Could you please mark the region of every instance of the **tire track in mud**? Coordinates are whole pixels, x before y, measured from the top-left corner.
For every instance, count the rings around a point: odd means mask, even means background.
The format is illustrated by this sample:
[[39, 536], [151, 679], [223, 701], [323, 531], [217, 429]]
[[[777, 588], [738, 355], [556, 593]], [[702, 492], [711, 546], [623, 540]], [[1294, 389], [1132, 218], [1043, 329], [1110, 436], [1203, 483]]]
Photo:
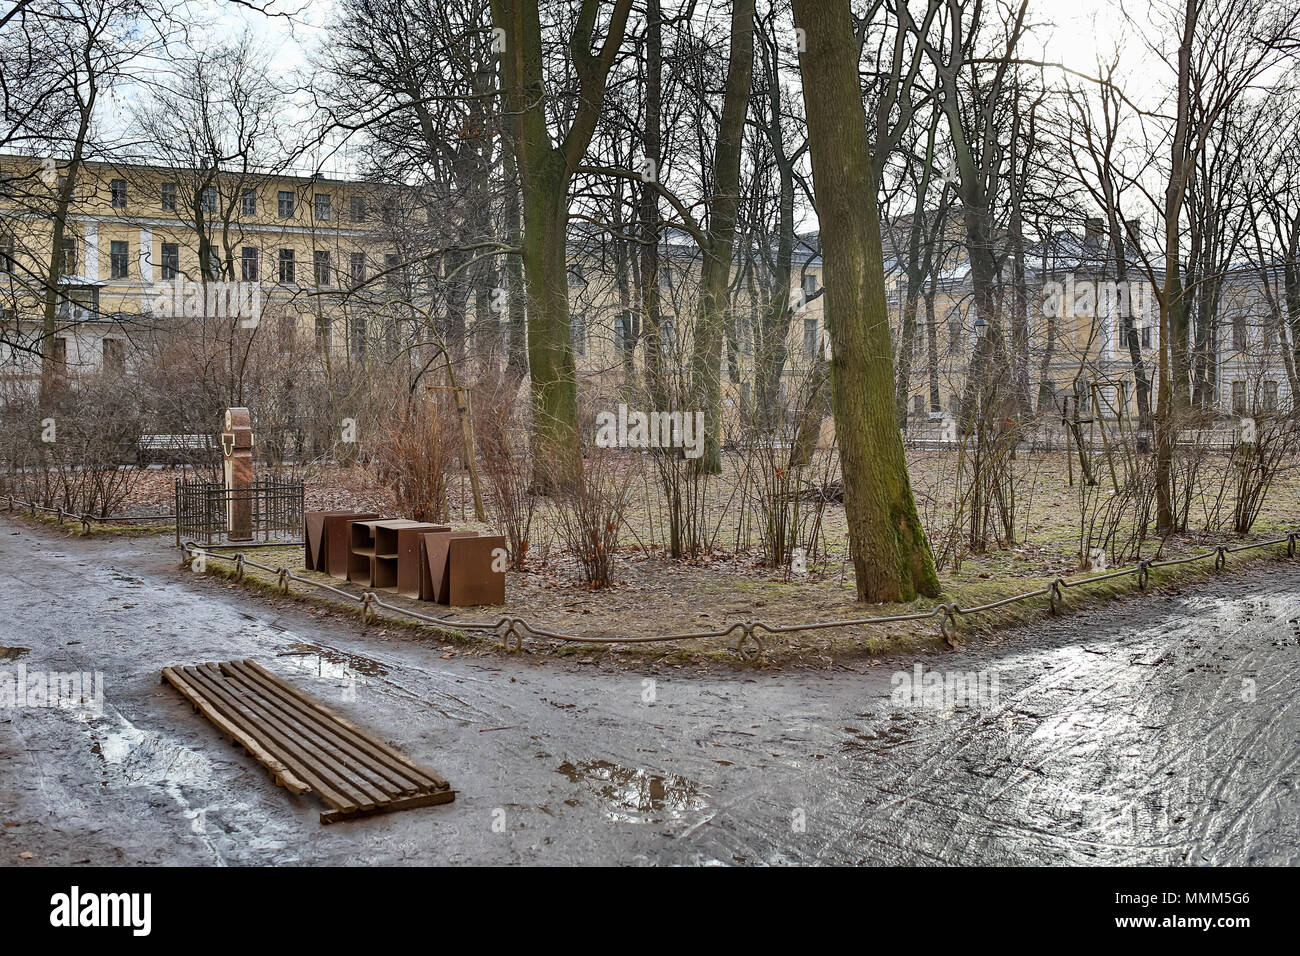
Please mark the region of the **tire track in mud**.
[[[836, 850], [870, 839], [899, 847], [897, 862], [917, 858], [938, 862], [995, 862], [1046, 852], [1049, 860], [1084, 853], [1105, 862], [1132, 862], [1135, 851], [1153, 852], [1171, 862], [1194, 861], [1205, 843], [1228, 849], [1261, 803], [1278, 797], [1276, 781], [1297, 766], [1294, 705], [1295, 659], [1278, 660], [1266, 654], [1248, 623], [1205, 640], [1205, 633], [1183, 624], [1158, 624], [1104, 645], [1102, 654], [1076, 653], [1074, 659], [1020, 685], [996, 711], [945, 722], [914, 715], [906, 744], [871, 754], [864, 767], [865, 807], [846, 828]], [[1259, 681], [1260, 698], [1283, 702], [1259, 714], [1221, 708], [1234, 679], [1253, 669], [1278, 670], [1281, 675]], [[1295, 611], [1294, 602], [1277, 596], [1255, 603], [1272, 632]], [[1231, 789], [1245, 764], [1257, 760], [1262, 746], [1271, 756], [1248, 776], [1258, 784], [1250, 794]], [[1137, 824], [1125, 835], [1123, 810], [1137, 811], [1164, 814], [1165, 827]], [[1200, 767], [1216, 768], [1217, 789], [1207, 791], [1201, 779]], [[1171, 775], [1187, 780], [1185, 800], [1170, 785]], [[885, 752], [898, 765], [896, 774], [880, 773]], [[1042, 652], [1044, 670], [1060, 656], [1050, 649]], [[883, 797], [878, 806], [869, 806], [873, 789]], [[1295, 806], [1275, 808], [1294, 819]], [[1073, 651], [1096, 649], [1082, 641]], [[954, 661], [953, 670], [971, 665]]]

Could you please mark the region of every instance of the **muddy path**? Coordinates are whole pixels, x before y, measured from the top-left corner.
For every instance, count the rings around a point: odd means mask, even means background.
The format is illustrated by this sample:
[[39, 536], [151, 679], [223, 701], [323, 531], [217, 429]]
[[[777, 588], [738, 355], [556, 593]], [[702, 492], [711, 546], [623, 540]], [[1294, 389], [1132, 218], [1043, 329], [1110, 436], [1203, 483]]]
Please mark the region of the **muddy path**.
[[[635, 864], [1300, 863], [1300, 565], [1278, 561], [1175, 593], [1129, 599], [1000, 636], [986, 645], [954, 653], [863, 661], [837, 671], [740, 671], [645, 664], [612, 666], [464, 652], [464, 648], [312, 615], [303, 604], [257, 596], [218, 579], [182, 573], [175, 553], [154, 540], [74, 541], [0, 519], [0, 673], [101, 672], [104, 691], [102, 714], [34, 706], [0, 709], [0, 864], [589, 863]], [[327, 826], [318, 823], [319, 802], [277, 789], [261, 766], [225, 741], [158, 677], [162, 665], [251, 656], [448, 777], [459, 792], [455, 804]], [[916, 668], [950, 681], [946, 691], [904, 699], [897, 686]], [[966, 674], [978, 679], [973, 700], [951, 687]]]

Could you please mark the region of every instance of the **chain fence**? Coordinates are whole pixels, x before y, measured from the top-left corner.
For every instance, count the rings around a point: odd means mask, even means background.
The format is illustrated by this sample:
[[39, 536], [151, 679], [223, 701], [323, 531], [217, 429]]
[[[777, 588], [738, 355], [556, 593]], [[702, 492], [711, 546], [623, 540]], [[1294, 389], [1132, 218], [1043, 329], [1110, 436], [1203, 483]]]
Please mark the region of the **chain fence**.
[[1215, 572], [1223, 571], [1229, 554], [1285, 545], [1288, 558], [1295, 558], [1300, 529], [1272, 539], [1231, 547], [1223, 544], [1193, 555], [1159, 561], [1145, 560], [1107, 573], [1072, 579], [1058, 577], [1044, 587], [968, 608], [945, 602], [925, 612], [790, 624], [769, 623], [761, 620], [740, 621], [719, 630], [626, 637], [579, 635], [538, 626], [519, 616], [507, 615], [488, 622], [439, 617], [387, 602], [369, 588], [355, 594], [338, 587], [298, 575], [285, 566], [275, 567], [257, 562], [240, 551], [232, 556], [185, 541], [182, 547], [187, 568], [198, 556], [234, 563], [236, 580], [242, 580], [246, 567], [274, 574], [278, 591], [288, 595], [290, 582], [305, 584], [360, 605], [363, 624], [372, 621], [381, 609], [424, 623], [459, 631], [498, 635], [505, 649], [522, 650], [525, 637], [566, 643], [628, 645], [736, 637], [735, 650], [743, 660], [759, 660], [765, 652], [764, 634], [771, 635], [939, 619], [940, 632], [948, 644], [955, 648], [958, 619], [985, 613], [1019, 603], [1047, 596], [1049, 613], [1060, 614], [1065, 606], [1065, 591], [1133, 575], [1140, 590], [1146, 592], [1152, 570], [1212, 559]]
[[66, 510], [62, 506], [50, 507], [7, 495], [8, 512], [19, 510], [16, 506], [21, 506], [21, 510], [34, 517], [40, 512], [57, 515], [57, 523], [61, 526], [67, 520], [80, 523], [84, 531], [89, 532], [91, 523], [108, 524], [119, 524], [155, 521], [170, 521], [175, 519], [175, 514], [155, 514], [120, 516], [98, 516], [87, 513], [80, 513]]

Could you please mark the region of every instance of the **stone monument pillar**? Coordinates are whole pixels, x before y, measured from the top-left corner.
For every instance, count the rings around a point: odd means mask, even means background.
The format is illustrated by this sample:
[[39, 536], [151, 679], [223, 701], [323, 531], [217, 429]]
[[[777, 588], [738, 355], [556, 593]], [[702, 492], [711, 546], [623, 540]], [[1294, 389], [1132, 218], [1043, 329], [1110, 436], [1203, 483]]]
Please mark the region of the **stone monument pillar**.
[[252, 499], [253, 464], [251, 418], [248, 408], [228, 408], [225, 413], [221, 440], [224, 457], [224, 478], [227, 495], [227, 527], [229, 541], [246, 541], [252, 539]]

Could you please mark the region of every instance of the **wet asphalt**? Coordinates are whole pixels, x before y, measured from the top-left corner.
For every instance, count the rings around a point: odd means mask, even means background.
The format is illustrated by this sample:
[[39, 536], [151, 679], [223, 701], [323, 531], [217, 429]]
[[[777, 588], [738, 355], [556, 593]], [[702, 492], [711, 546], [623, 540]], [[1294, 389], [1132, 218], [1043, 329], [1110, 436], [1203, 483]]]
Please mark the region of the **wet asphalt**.
[[[644, 865], [845, 864], [1297, 864], [1300, 850], [1300, 562], [1270, 562], [1171, 592], [1127, 599], [1005, 633], [962, 651], [868, 662], [830, 671], [701, 669], [648, 662], [586, 665], [533, 655], [466, 655], [439, 642], [309, 615], [302, 604], [278, 601], [180, 570], [177, 553], [159, 539], [74, 541], [0, 519], [0, 681], [18, 672], [101, 672], [104, 691], [102, 714], [31, 705], [0, 710], [0, 865], [115, 864], [611, 864]], [[277, 788], [262, 766], [223, 738], [158, 676], [163, 665], [251, 657], [448, 778], [459, 793], [453, 804], [323, 826], [318, 799]], [[930, 693], [905, 693], [919, 664]], [[973, 677], [970, 696], [954, 682]]]

